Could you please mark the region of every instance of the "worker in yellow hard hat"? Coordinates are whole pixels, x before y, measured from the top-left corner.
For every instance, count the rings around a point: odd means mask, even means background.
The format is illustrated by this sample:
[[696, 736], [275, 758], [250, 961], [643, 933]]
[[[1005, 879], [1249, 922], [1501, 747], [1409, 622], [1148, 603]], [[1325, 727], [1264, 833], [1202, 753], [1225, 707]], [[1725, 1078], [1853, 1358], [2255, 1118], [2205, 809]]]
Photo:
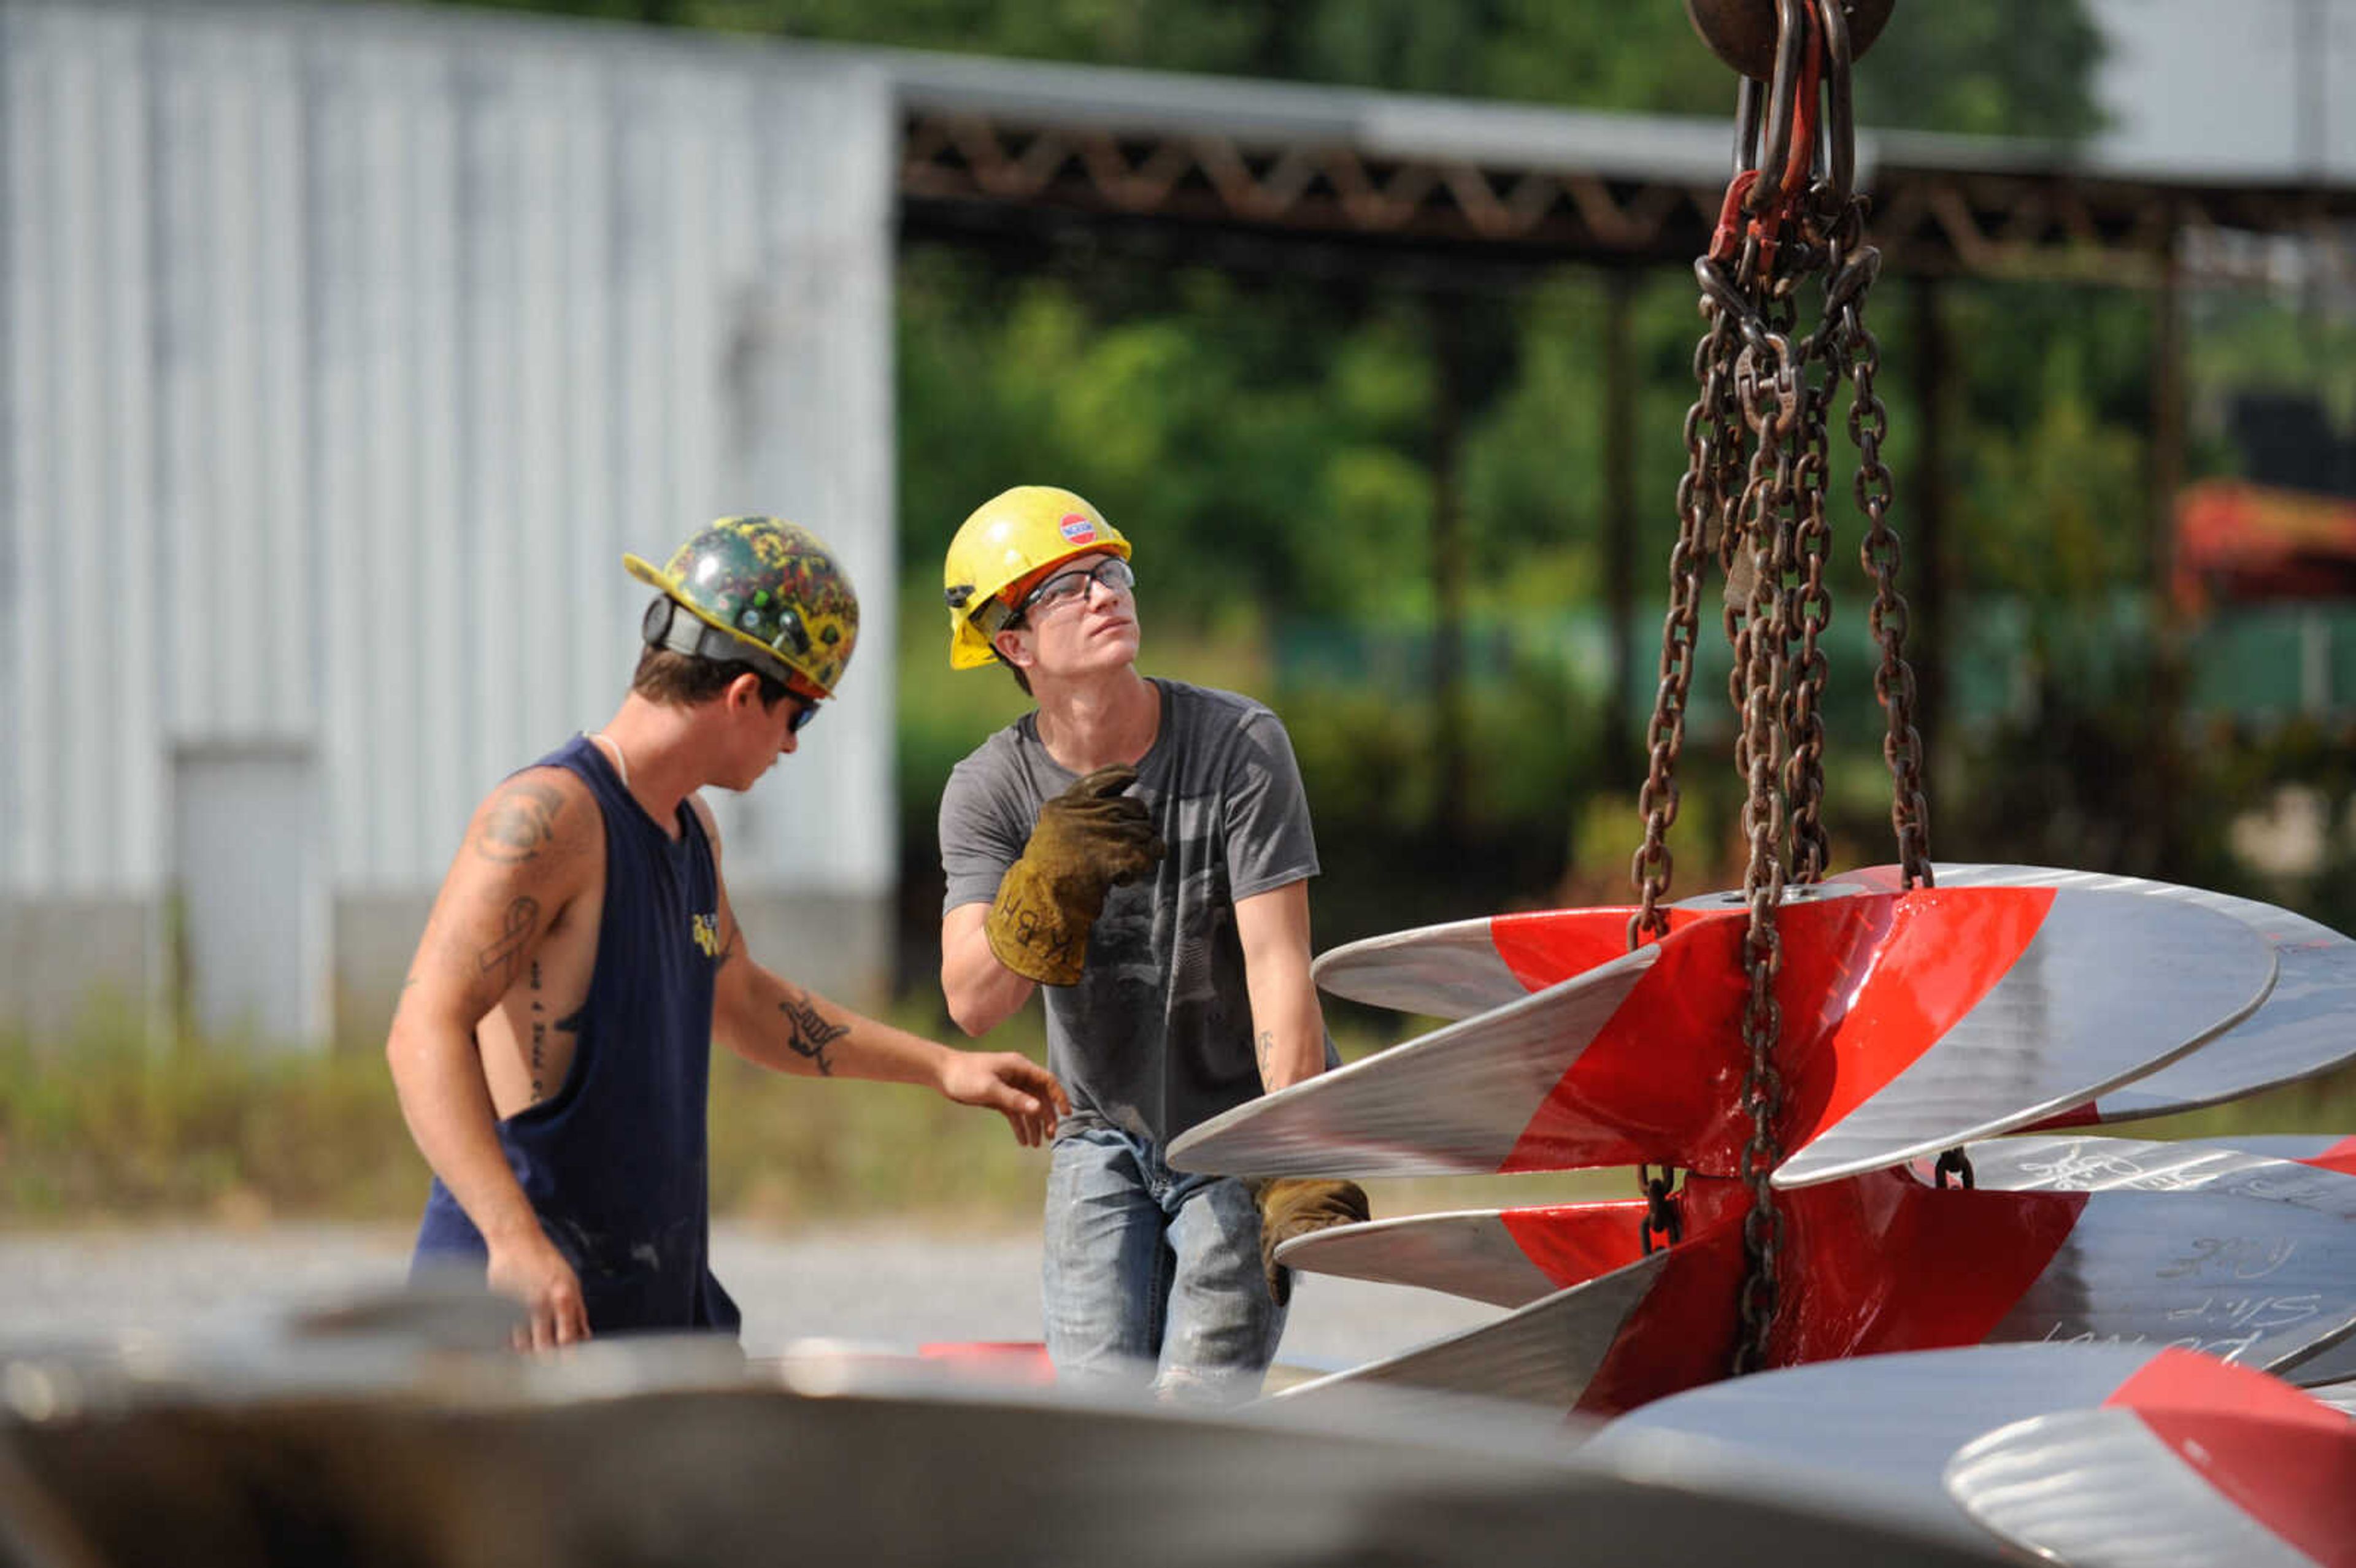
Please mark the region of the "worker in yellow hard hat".
[[1336, 1061], [1310, 975], [1308, 880], [1319, 869], [1305, 796], [1287, 733], [1273, 711], [1246, 697], [1138, 673], [1141, 626], [1130, 543], [1091, 503], [1067, 489], [1026, 485], [996, 496], [969, 516], [948, 546], [944, 580], [954, 668], [1004, 664], [1037, 706], [957, 764], [941, 800], [939, 837], [946, 878], [942, 980], [951, 1016], [971, 1036], [987, 1033], [1044, 987], [1050, 1066], [1069, 1091], [1073, 1108], [1055, 1132], [1043, 1242], [1047, 1348], [1061, 1377], [1146, 1379], [1169, 1396], [1238, 1397], [1256, 1391], [1282, 1330], [1290, 1280], [1272, 1253], [1290, 1236], [1367, 1217], [1365, 1195], [1351, 1182], [1242, 1180], [1170, 1170], [1163, 1151], [1183, 1131], [1257, 1095], [1310, 1077]]
[[926, 1083], [954, 1101], [1001, 1111], [1023, 1144], [1043, 1142], [1066, 1102], [1051, 1074], [1018, 1053], [959, 1051], [851, 1011], [771, 972], [744, 951], [703, 785], [744, 790], [803, 743], [798, 737], [843, 676], [858, 635], [858, 600], [832, 552], [809, 530], [773, 517], [727, 517], [694, 534], [661, 566], [626, 556], [625, 568], [657, 591], [640, 624], [644, 649], [615, 717], [507, 778], [479, 805], [433, 908], [390, 1029], [386, 1051], [404, 1116], [434, 1177], [417, 1238], [416, 1268], [462, 1271], [519, 1301], [529, 1317], [519, 1338], [539, 1348], [621, 1330], [738, 1330], [739, 1311], [709, 1267], [705, 1111], [712, 1041], [779, 1072]]

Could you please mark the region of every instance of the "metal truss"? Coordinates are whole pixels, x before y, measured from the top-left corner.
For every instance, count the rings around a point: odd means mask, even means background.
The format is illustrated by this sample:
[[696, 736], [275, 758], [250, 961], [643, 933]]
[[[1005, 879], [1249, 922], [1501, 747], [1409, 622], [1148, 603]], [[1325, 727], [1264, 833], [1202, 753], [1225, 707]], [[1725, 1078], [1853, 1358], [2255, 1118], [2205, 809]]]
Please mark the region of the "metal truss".
[[[1331, 138], [1243, 137], [1200, 129], [1141, 130], [919, 106], [905, 112], [899, 184], [905, 223], [916, 231], [1018, 233], [1085, 225], [1147, 224], [1207, 243], [1214, 235], [1335, 243], [1513, 261], [1686, 262], [1705, 248], [1724, 187], [1703, 179], [1374, 153]], [[2356, 277], [2343, 226], [2356, 216], [2356, 193], [2120, 176], [2053, 165], [1995, 172], [1883, 156], [1869, 172], [1873, 235], [1894, 266], [1907, 272], [2156, 284], [2173, 261], [2187, 281], [2279, 283], [2285, 272], [2284, 240], [2339, 279]]]

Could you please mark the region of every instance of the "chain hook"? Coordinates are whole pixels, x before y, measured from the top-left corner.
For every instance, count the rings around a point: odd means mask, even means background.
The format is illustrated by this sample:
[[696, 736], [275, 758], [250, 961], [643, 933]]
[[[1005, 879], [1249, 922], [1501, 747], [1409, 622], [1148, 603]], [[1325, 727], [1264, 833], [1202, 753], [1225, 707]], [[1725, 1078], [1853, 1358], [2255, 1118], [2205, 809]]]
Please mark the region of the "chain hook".
[[1836, 199], [1845, 203], [1854, 193], [1855, 147], [1852, 68], [1854, 57], [1850, 26], [1842, 0], [1815, 0], [1817, 27], [1821, 43], [1826, 100], [1824, 127], [1826, 171]]

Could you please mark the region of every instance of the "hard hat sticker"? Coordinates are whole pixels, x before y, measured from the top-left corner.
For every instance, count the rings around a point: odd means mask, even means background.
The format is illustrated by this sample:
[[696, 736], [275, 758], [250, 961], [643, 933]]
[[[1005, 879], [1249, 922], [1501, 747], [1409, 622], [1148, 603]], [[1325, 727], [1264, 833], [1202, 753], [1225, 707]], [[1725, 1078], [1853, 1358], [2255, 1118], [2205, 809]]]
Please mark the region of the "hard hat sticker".
[[1069, 543], [1079, 544], [1095, 542], [1097, 536], [1094, 521], [1084, 514], [1067, 513], [1059, 521], [1061, 534]]

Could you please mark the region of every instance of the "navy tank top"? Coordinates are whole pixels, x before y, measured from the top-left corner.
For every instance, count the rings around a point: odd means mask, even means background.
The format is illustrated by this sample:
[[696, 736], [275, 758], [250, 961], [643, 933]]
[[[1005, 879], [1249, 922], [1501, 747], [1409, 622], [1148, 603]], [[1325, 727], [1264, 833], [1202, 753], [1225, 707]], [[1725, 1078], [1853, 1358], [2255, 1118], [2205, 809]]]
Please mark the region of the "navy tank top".
[[[679, 837], [668, 836], [629, 794], [597, 745], [579, 734], [535, 765], [562, 767], [584, 782], [603, 812], [606, 854], [603, 908], [594, 972], [579, 1019], [571, 1072], [556, 1094], [497, 1124], [509, 1163], [550, 1239], [578, 1274], [593, 1335], [638, 1330], [739, 1329], [740, 1311], [709, 1269], [707, 1109], [718, 935], [718, 882], [710, 845], [696, 813], [683, 801], [678, 809]], [[487, 1259], [484, 1239], [438, 1177], [432, 1184], [412, 1266], [416, 1270]]]

